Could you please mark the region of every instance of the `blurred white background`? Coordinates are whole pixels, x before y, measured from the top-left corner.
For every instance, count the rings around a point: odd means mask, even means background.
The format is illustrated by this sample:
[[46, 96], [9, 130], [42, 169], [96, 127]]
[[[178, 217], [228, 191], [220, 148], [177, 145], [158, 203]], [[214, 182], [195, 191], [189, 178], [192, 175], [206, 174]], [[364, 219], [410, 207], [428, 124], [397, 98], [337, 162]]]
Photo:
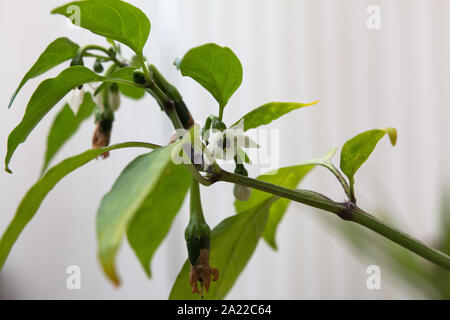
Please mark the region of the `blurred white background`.
[[[450, 172], [447, 164], [450, 111], [448, 105], [450, 98], [450, 0], [340, 0], [136, 0], [130, 2], [143, 10], [153, 23], [145, 54], [179, 88], [197, 121], [203, 122], [208, 114], [217, 112], [217, 106], [210, 94], [190, 79], [182, 77], [171, 63], [193, 46], [214, 42], [232, 48], [241, 60], [244, 68], [243, 84], [227, 106], [225, 120], [232, 123], [251, 109], [270, 101], [322, 102], [313, 107], [297, 111], [273, 124], [280, 132], [280, 163], [284, 166], [321, 156], [334, 146], [341, 147], [346, 140], [365, 130], [394, 126], [400, 131], [398, 145], [393, 149], [385, 139], [358, 174], [356, 188], [360, 206], [368, 211], [388, 213], [400, 228], [429, 243], [437, 231], [440, 191]], [[95, 216], [101, 198], [108, 190], [125, 165], [144, 150], [118, 150], [106, 161], [95, 161], [63, 180], [49, 195], [14, 247], [0, 275], [0, 298], [111, 299], [165, 299], [186, 256], [183, 231], [188, 219], [187, 202], [179, 213], [168, 236], [152, 261], [153, 279], [148, 280], [126, 241], [119, 255], [118, 268], [123, 281], [123, 286], [116, 290], [102, 274], [96, 254]], [[321, 224], [315, 216], [321, 214], [300, 204], [292, 204], [278, 230], [278, 252], [272, 251], [263, 241], [227, 298], [286, 299], [422, 298], [423, 294], [404, 286], [384, 272], [380, 261], [360, 260], [329, 227]], [[9, 98], [25, 73], [49, 43], [60, 36], [67, 36], [81, 45], [103, 40], [87, 31], [70, 28], [63, 17], [49, 15], [50, 10], [64, 3], [58, 0], [12, 1], [1, 0], [0, 5], [0, 27], [2, 31], [0, 97], [0, 156], [5, 157], [7, 135], [21, 120], [28, 100], [40, 81], [58, 73], [63, 66], [27, 84], [17, 98], [12, 110], [6, 110]], [[47, 133], [60, 104], [36, 128], [25, 143], [21, 145], [12, 160], [13, 175], [0, 172], [0, 233], [5, 229], [27, 189], [37, 180], [43, 159]], [[170, 123], [151, 98], [138, 102], [125, 100], [116, 117], [112, 143], [143, 140], [162, 144], [167, 143], [172, 130]], [[218, 184], [203, 191], [204, 207], [211, 227], [233, 213], [231, 185]], [[320, 191], [337, 200], [345, 200], [339, 186], [329, 174], [319, 168], [309, 175], [301, 187]], [[94, 125], [88, 120], [78, 133], [62, 150], [54, 163], [89, 148]], [[382, 268], [382, 289], [371, 291], [366, 288], [366, 267], [371, 264], [380, 264]], [[66, 267], [79, 264], [82, 272], [82, 290], [66, 289]], [[381, 7], [381, 30], [368, 30], [366, 7], [372, 3]]]

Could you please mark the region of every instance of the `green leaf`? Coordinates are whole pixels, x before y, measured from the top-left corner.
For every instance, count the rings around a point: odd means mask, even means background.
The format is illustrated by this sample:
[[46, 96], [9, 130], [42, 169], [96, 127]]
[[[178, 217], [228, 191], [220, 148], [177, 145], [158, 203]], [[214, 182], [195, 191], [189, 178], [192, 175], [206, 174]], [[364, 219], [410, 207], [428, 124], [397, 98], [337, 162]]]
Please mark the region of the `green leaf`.
[[385, 129], [377, 129], [364, 132], [358, 135], [346, 142], [341, 151], [340, 168], [349, 179], [352, 186], [353, 184], [354, 176], [358, 169], [364, 164], [371, 154], [381, 138], [388, 134], [392, 145], [395, 146], [397, 138], [397, 132], [395, 128], [387, 128]]
[[62, 63], [75, 57], [79, 48], [79, 46], [67, 38], [63, 37], [57, 39], [50, 44], [44, 51], [40, 56], [36, 62], [26, 74], [20, 83], [18, 87], [12, 96], [10, 100], [8, 108], [10, 108], [14, 101], [17, 95], [26, 82], [38, 76]]
[[[179, 144], [173, 144], [168, 146], [138, 157], [127, 166], [116, 181], [110, 191], [103, 197], [97, 216], [97, 232], [99, 244], [99, 257], [106, 275], [117, 285], [120, 281], [115, 269], [115, 257], [124, 234], [133, 218], [151, 206], [150, 202], [154, 196], [153, 192], [159, 193], [167, 190], [171, 183], [163, 181], [171, 172], [176, 171], [175, 175], [185, 178], [188, 174], [184, 172], [185, 168], [181, 164], [178, 168], [171, 159], [172, 149]], [[142, 263], [145, 264], [145, 269], [149, 271], [147, 264], [152, 248], [147, 250], [141, 247], [142, 239], [133, 238], [132, 242]], [[168, 228], [167, 223], [160, 232], [158, 239], [153, 243], [153, 247], [163, 239], [164, 228]], [[143, 236], [143, 232], [135, 226], [133, 230], [138, 232], [135, 236]], [[174, 205], [170, 210], [171, 215], [178, 205]], [[148, 219], [141, 216], [136, 219]], [[190, 181], [188, 177], [187, 184]], [[153, 215], [147, 212], [146, 214]]]
[[104, 153], [114, 150], [133, 147], [152, 148], [158, 147], [147, 143], [129, 142], [116, 145], [101, 149], [89, 150], [85, 152], [67, 159], [52, 168], [31, 187], [21, 202], [13, 219], [4, 233], [0, 241], [0, 271], [3, 266], [8, 255], [13, 245], [16, 241], [22, 231], [35, 214], [46, 196], [55, 186], [58, 182], [70, 173]]
[[41, 172], [44, 173], [47, 169], [51, 161], [60, 149], [73, 135], [76, 132], [83, 121], [90, 117], [95, 107], [95, 104], [90, 94], [85, 94], [84, 99], [76, 115], [73, 112], [69, 105], [67, 103], [60, 112], [56, 116], [48, 135], [47, 142], [47, 148], [43, 167]]
[[[302, 180], [310, 171], [315, 165], [298, 165], [289, 167], [281, 168], [276, 171], [258, 177], [256, 179], [291, 189], [296, 189], [299, 184]], [[263, 233], [263, 237], [266, 241], [273, 249], [277, 250], [276, 239], [276, 232], [278, 224], [280, 223], [290, 203], [290, 200], [282, 198], [275, 201], [270, 209], [267, 223]], [[257, 190], [252, 190], [252, 195], [248, 200], [243, 202], [238, 200], [234, 203], [236, 211], [239, 214], [258, 206], [272, 196], [271, 194]]]
[[210, 43], [192, 49], [186, 53], [179, 65], [182, 75], [190, 77], [196, 81], [212, 94], [219, 104], [222, 111], [228, 101], [233, 94], [239, 87], [242, 81], [243, 73], [242, 66], [238, 58], [231, 49]]
[[259, 126], [268, 124], [286, 114], [294, 110], [305, 107], [317, 104], [320, 101], [314, 101], [316, 102], [306, 104], [298, 103], [288, 103], [276, 102], [268, 103], [255, 109], [248, 113], [239, 120], [233, 126], [237, 125], [240, 121], [244, 120], [244, 131], [259, 127]]
[[440, 221], [439, 225], [440, 225], [439, 249], [448, 255], [450, 255], [450, 193], [447, 189], [445, 193], [441, 198]]
[[127, 234], [128, 241], [135, 252], [148, 276], [151, 277], [150, 263], [153, 255], [169, 231], [173, 220], [183, 204], [184, 199], [189, 187], [191, 176], [185, 166], [180, 165], [176, 165], [170, 162], [163, 174], [160, 180], [150, 192], [135, 214], [128, 227]]
[[[217, 282], [211, 282], [210, 291], [204, 297], [209, 300], [218, 299], [223, 299], [232, 287], [254, 252], [258, 243], [267, 220], [269, 209], [273, 202], [276, 198], [272, 196], [256, 206], [243, 213], [227, 218], [214, 228], [211, 233], [210, 252], [210, 266], [219, 270], [219, 278]], [[192, 294], [192, 290], [189, 284], [189, 279], [190, 263], [186, 261], [180, 272], [172, 289], [169, 299], [176, 300], [195, 299], [200, 300], [201, 296]]]
[[[117, 0], [90, 0], [88, 1], [77, 1], [69, 3], [53, 10], [52, 14], [61, 14], [71, 19], [73, 23], [79, 22], [81, 27], [89, 30], [94, 33], [123, 43], [135, 51], [137, 55], [142, 55], [142, 51], [150, 32], [151, 25], [146, 15], [139, 9], [125, 2]], [[80, 17], [79, 21], [73, 17], [73, 10], [74, 6], [79, 7]]]
[[36, 90], [28, 103], [24, 117], [20, 123], [10, 134], [8, 138], [8, 149], [5, 161], [5, 171], [12, 173], [8, 166], [12, 156], [19, 144], [23, 143], [34, 128], [40, 121], [52, 108], [60, 100], [71, 90], [85, 83], [99, 81], [103, 78], [87, 68], [82, 66], [75, 66], [67, 69], [60, 73], [56, 78], [48, 79], [42, 82]]

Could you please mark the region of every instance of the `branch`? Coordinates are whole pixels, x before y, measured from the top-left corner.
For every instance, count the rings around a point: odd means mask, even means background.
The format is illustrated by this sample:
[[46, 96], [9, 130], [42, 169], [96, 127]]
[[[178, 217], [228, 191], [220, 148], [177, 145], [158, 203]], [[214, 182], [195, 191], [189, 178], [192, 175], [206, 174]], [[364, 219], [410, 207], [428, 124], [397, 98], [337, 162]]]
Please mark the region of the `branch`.
[[450, 257], [447, 255], [429, 246], [407, 234], [385, 223], [359, 208], [351, 202], [339, 203], [333, 201], [324, 196], [311, 191], [303, 190], [293, 190], [285, 188], [255, 179], [234, 174], [223, 170], [216, 178], [220, 181], [230, 182], [273, 194], [285, 198], [313, 207], [321, 209], [335, 214], [344, 220], [351, 221], [364, 226], [405, 248], [413, 252], [427, 260], [436, 264], [450, 271]]

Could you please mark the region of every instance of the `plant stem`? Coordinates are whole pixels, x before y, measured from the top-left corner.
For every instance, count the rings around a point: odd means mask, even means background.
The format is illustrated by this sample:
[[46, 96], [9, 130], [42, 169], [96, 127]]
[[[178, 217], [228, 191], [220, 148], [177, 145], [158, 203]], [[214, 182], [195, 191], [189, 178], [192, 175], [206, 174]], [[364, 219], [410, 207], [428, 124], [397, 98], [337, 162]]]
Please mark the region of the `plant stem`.
[[450, 271], [450, 257], [442, 252], [428, 246], [422, 242], [399, 230], [383, 222], [359, 208], [354, 204], [349, 202], [343, 203], [337, 203], [317, 193], [305, 190], [293, 190], [285, 188], [262, 181], [224, 171], [223, 171], [214, 179], [217, 181], [224, 181], [249, 187], [266, 192], [304, 204], [330, 212], [335, 214], [344, 220], [354, 222], [364, 226], [381, 235], [391, 240], [399, 245], [436, 264]]
[[148, 68], [145, 62], [145, 60], [142, 53], [141, 53], [137, 55], [138, 58], [144, 74], [147, 79], [148, 82], [153, 81]]
[[351, 200], [351, 190], [347, 182], [339, 170], [336, 168], [332, 162], [328, 160], [328, 161], [325, 162], [324, 166], [330, 170], [335, 176], [340, 183], [344, 190], [349, 200]]
[[[125, 67], [127, 65], [116, 58], [116, 54], [111, 52], [105, 48], [101, 46], [97, 45], [87, 45], [83, 47], [81, 47], [78, 51], [78, 56], [87, 56], [96, 57], [96, 56], [87, 52], [87, 51], [91, 50], [95, 50], [103, 52], [107, 54], [109, 60], [113, 61], [115, 63], [119, 66], [121, 67]], [[98, 57], [102, 59], [103, 59], [107, 58], [102, 56], [97, 56]]]
[[200, 194], [199, 183], [193, 176], [191, 180], [190, 193], [190, 219], [192, 220], [196, 220], [200, 222], [206, 223], [203, 212], [202, 208]]
[[220, 106], [219, 107], [219, 115], [218, 117], [220, 121], [223, 121], [223, 115], [224, 107]]

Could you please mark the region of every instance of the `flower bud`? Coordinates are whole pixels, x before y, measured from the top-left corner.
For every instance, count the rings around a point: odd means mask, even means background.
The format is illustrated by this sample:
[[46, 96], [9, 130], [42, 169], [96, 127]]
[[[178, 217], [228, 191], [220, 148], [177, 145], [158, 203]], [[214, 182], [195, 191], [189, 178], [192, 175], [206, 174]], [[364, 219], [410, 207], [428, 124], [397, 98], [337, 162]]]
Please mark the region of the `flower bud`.
[[226, 125], [220, 120], [216, 117], [212, 119], [211, 128], [219, 131], [222, 132], [227, 129]]
[[104, 70], [104, 68], [100, 60], [101, 59], [97, 59], [94, 64], [93, 68], [96, 73], [102, 73]]
[[142, 85], [146, 85], [147, 84], [147, 80], [143, 72], [136, 70], [133, 73], [133, 81], [138, 84]]
[[250, 197], [252, 192], [251, 188], [244, 186], [235, 184], [233, 189], [233, 193], [236, 199], [240, 201], [247, 201]]
[[117, 84], [113, 84], [110, 86], [109, 99], [109, 106], [113, 112], [117, 111], [119, 109], [121, 101], [119, 92]]
[[245, 168], [243, 164], [236, 164], [236, 169], [235, 167], [234, 173], [237, 174], [248, 177], [248, 172]]

